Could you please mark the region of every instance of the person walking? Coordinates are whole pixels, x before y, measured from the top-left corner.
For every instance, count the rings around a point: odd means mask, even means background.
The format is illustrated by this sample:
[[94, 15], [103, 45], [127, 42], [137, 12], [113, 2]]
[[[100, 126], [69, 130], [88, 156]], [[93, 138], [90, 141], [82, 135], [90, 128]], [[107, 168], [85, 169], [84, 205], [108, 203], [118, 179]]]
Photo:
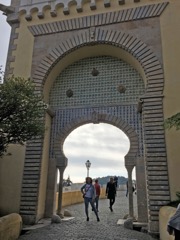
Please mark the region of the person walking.
[[89, 214], [88, 210], [89, 204], [90, 203], [93, 210], [97, 218], [97, 221], [100, 221], [97, 210], [96, 209], [94, 203], [96, 195], [96, 191], [94, 185], [92, 183], [92, 178], [88, 177], [86, 177], [86, 183], [81, 187], [81, 191], [83, 195], [84, 199], [85, 207], [85, 211], [87, 219], [88, 222], [89, 220]]
[[100, 190], [101, 192], [100, 186], [98, 182], [98, 178], [97, 180], [96, 178], [94, 186], [96, 191], [95, 204], [95, 205], [97, 212], [99, 211], [98, 206], [99, 208], [99, 204]]
[[179, 203], [177, 209], [175, 213], [170, 219], [167, 226], [167, 230], [170, 235], [174, 235], [173, 234], [175, 235], [175, 239], [173, 240], [180, 240], [180, 205]]
[[115, 185], [113, 177], [111, 177], [109, 182], [107, 183], [106, 190], [106, 195], [109, 200], [109, 207], [111, 211], [112, 212], [113, 212], [113, 208], [112, 207], [115, 202], [116, 190], [116, 185]]

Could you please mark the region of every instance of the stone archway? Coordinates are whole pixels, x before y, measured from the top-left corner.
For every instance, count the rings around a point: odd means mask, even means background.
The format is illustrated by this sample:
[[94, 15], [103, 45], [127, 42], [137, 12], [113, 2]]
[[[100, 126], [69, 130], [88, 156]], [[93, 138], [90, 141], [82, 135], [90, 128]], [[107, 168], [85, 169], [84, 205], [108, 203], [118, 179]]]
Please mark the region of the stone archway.
[[[42, 91], [47, 81], [49, 75], [53, 70], [54, 67], [66, 56], [77, 49], [83, 48], [85, 46], [101, 45], [104, 44], [114, 46], [122, 49], [130, 54], [132, 58], [136, 59], [141, 67], [144, 71], [144, 77], [147, 82], [145, 95], [142, 98], [143, 105], [142, 106], [142, 112], [144, 128], [145, 150], [144, 159], [146, 166], [146, 172], [148, 192], [147, 199], [148, 197], [149, 221], [150, 231], [156, 232], [158, 224], [158, 211], [160, 207], [168, 202], [170, 198], [168, 191], [169, 186], [168, 179], [165, 141], [163, 125], [163, 94], [164, 79], [162, 67], [158, 59], [149, 46], [139, 39], [125, 32], [106, 30], [102, 28], [97, 28], [93, 30], [91, 29], [85, 30], [81, 33], [60, 43], [57, 47], [51, 50], [43, 59], [33, 75], [33, 79], [37, 86], [37, 91]], [[166, 199], [164, 202], [164, 192], [161, 191], [162, 185], [166, 187], [167, 191]], [[63, 156], [61, 152], [57, 152], [57, 159], [59, 159]], [[159, 166], [163, 165], [163, 174], [159, 170]], [[130, 160], [131, 156], [129, 155], [126, 159]], [[25, 163], [25, 170], [26, 168], [26, 161]], [[38, 193], [38, 186], [37, 191]]]
[[[88, 123], [92, 123], [96, 124], [101, 123], [107, 123], [115, 126], [124, 132], [128, 137], [130, 141], [130, 148], [128, 152], [125, 157], [125, 161], [124, 163], [128, 173], [129, 182], [129, 186], [132, 186], [132, 171], [134, 167], [138, 167], [138, 153], [139, 149], [138, 142], [139, 142], [137, 133], [133, 128], [121, 119], [115, 116], [103, 113], [99, 111], [94, 111], [88, 115], [83, 115], [83, 116], [72, 119], [64, 128], [59, 130], [58, 134], [54, 143], [53, 149], [56, 166], [60, 172], [59, 194], [58, 205], [58, 214], [62, 213], [61, 212], [62, 196], [62, 187], [63, 173], [67, 165], [67, 159], [63, 151], [63, 144], [68, 135], [75, 129], [78, 127]], [[147, 215], [144, 213], [147, 212], [147, 205], [139, 203], [138, 206], [139, 218], [138, 216], [139, 221], [144, 221], [141, 213], [143, 210], [146, 221], [147, 221]], [[133, 195], [131, 189], [129, 192], [129, 216], [134, 217], [133, 206]], [[141, 191], [144, 190], [144, 200], [145, 198], [145, 194], [146, 190], [144, 184], [143, 188], [141, 185]], [[140, 181], [138, 173], [137, 175], [137, 184], [139, 180]], [[51, 198], [50, 203], [55, 202]], [[54, 193], [53, 195], [51, 191], [51, 196], [53, 199]], [[53, 179], [51, 189], [53, 188]], [[142, 198], [142, 195], [138, 197]], [[52, 204], [48, 204], [49, 207]], [[142, 175], [141, 178], [142, 181]]]
[[135, 160], [137, 156], [138, 150], [138, 138], [137, 134], [134, 129], [121, 119], [115, 116], [109, 115], [105, 113], [101, 113], [94, 111], [88, 116], [86, 115], [79, 117], [81, 118], [74, 119], [69, 123], [62, 129], [60, 130], [56, 139], [54, 143], [54, 151], [56, 159], [58, 159], [62, 158], [62, 159], [66, 158], [63, 151], [63, 144], [67, 136], [75, 129], [80, 126], [88, 123], [92, 123], [97, 124], [101, 122], [106, 123], [113, 125], [117, 127], [125, 133], [128, 137], [130, 141], [130, 148], [126, 156], [125, 157], [125, 164], [128, 165], [128, 161], [132, 160], [132, 164], [134, 167], [136, 163]]

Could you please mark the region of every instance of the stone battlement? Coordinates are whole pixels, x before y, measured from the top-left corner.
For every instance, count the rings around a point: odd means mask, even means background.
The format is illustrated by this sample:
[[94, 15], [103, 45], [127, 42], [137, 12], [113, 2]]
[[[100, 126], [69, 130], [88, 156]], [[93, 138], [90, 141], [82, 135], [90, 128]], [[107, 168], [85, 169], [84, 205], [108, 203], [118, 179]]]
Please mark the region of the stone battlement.
[[74, 8], [75, 6], [77, 13], [79, 13], [83, 12], [84, 6], [90, 5], [88, 6], [89, 10], [92, 11], [97, 9], [97, 5], [99, 4], [105, 8], [109, 8], [113, 5], [124, 5], [130, 3], [130, 4], [140, 2], [140, 0], [114, 0], [113, 2], [110, 0], [102, 0], [98, 1], [94, 0], [89, 0], [88, 3], [81, 0], [57, 0], [51, 1], [43, 0], [45, 1], [39, 0], [22, 0], [20, 1], [19, 12], [22, 13], [26, 13], [26, 19], [30, 21], [32, 12], [37, 11], [38, 11], [38, 17], [41, 19], [45, 18], [44, 17], [44, 11], [48, 9], [50, 9], [50, 14], [53, 18], [57, 16], [57, 12], [59, 8], [60, 8], [64, 9], [62, 10], [64, 15], [69, 15], [72, 7]]

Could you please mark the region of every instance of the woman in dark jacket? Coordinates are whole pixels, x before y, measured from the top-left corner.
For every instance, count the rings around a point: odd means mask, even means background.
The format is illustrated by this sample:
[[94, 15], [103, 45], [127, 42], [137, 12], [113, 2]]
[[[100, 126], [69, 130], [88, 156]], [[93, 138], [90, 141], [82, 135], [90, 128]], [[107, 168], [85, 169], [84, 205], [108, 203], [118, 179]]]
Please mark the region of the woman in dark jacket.
[[110, 205], [109, 207], [112, 213], [113, 210], [112, 207], [115, 202], [116, 191], [116, 187], [113, 177], [111, 177], [109, 182], [107, 183], [106, 190], [106, 195], [109, 200], [109, 205]]

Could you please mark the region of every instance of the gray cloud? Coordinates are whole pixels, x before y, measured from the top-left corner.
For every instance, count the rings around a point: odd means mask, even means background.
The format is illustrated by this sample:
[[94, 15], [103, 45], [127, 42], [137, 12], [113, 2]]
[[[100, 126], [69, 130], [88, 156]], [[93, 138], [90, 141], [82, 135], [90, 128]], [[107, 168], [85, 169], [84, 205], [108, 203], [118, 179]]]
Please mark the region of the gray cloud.
[[[110, 175], [114, 175], [127, 176], [126, 170], [124, 166], [124, 157], [127, 153], [129, 149], [129, 141], [126, 135], [121, 131], [117, 128], [111, 125], [107, 124], [100, 124], [96, 125], [92, 124], [88, 124], [78, 128], [71, 133], [66, 140], [64, 144], [64, 152], [68, 160], [68, 166], [65, 172], [65, 175], [69, 173], [72, 179], [78, 179], [83, 181], [86, 175], [86, 168], [85, 163], [88, 158], [92, 164], [90, 170], [92, 177], [100, 177]], [[84, 176], [78, 176], [80, 172]]]

